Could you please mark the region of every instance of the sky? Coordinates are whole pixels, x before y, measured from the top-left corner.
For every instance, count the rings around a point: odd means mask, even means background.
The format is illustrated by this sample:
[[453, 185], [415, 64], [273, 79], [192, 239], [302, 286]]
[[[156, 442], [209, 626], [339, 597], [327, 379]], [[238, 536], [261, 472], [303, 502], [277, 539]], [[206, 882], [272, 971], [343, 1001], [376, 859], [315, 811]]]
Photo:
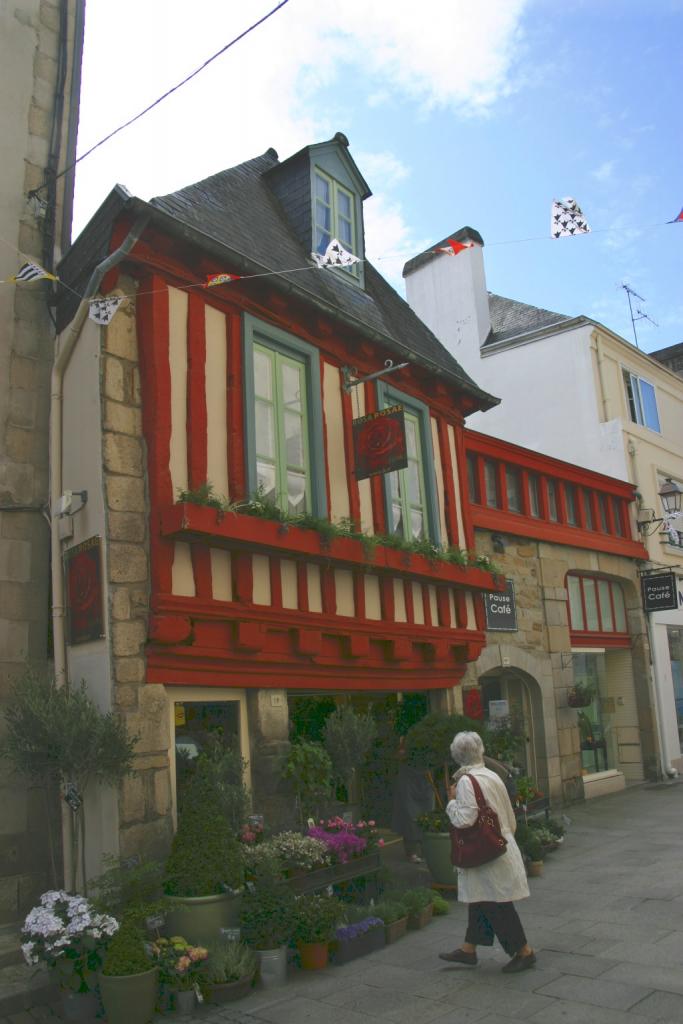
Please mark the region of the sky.
[[[81, 230], [117, 181], [143, 199], [166, 193], [275, 148], [282, 160], [307, 144], [323, 141], [342, 130], [350, 142], [350, 151], [374, 194], [365, 203], [366, 250], [370, 259], [403, 295], [401, 269], [409, 258], [463, 226], [470, 225], [482, 234], [488, 290], [567, 315], [587, 315], [633, 342], [624, 282], [645, 299], [634, 304], [659, 324], [643, 319], [636, 324], [639, 345], [646, 353], [683, 341], [683, 223], [668, 224], [683, 208], [683, 133], [681, 129], [683, 0], [420, 0], [290, 0], [276, 14], [147, 115], [83, 160], [77, 171], [74, 236]], [[158, 97], [275, 6], [278, 0], [88, 0], [79, 133], [79, 155]], [[574, 196], [592, 229], [591, 235], [555, 240], [550, 239], [551, 201]]]

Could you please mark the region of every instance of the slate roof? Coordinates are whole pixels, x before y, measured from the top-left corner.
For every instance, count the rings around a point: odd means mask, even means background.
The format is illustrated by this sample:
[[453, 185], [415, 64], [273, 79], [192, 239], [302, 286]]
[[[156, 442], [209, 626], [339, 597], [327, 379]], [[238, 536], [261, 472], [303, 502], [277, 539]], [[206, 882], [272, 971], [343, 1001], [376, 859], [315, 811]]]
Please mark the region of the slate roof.
[[[278, 200], [269, 186], [266, 175], [279, 165], [277, 153], [270, 149], [261, 156], [216, 174], [171, 194], [151, 199], [150, 205], [248, 257], [261, 266], [279, 272], [297, 293], [315, 298], [359, 322], [359, 329], [372, 337], [373, 333], [414, 354], [416, 360], [445, 373], [476, 399], [478, 408], [487, 409], [499, 401], [480, 389], [436, 337], [369, 262], [365, 262], [365, 289], [346, 281], [337, 273], [299, 270], [310, 264], [310, 252], [297, 239]], [[289, 276], [287, 270], [297, 270]]]
[[491, 330], [482, 347], [485, 348], [504, 341], [570, 322], [576, 318], [530, 305], [489, 292], [489, 309], [491, 321]]

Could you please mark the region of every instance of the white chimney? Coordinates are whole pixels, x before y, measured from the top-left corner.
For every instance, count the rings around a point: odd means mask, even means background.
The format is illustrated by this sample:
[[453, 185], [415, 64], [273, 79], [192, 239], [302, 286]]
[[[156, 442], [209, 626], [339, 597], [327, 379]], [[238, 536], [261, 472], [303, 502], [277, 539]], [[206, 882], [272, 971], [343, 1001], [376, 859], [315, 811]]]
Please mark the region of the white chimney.
[[[465, 227], [408, 262], [403, 269], [408, 303], [468, 373], [474, 374], [480, 358], [480, 349], [489, 334], [491, 326], [483, 258], [483, 239], [473, 228]], [[449, 244], [450, 239], [467, 246], [454, 254]], [[450, 252], [433, 252], [443, 247]]]

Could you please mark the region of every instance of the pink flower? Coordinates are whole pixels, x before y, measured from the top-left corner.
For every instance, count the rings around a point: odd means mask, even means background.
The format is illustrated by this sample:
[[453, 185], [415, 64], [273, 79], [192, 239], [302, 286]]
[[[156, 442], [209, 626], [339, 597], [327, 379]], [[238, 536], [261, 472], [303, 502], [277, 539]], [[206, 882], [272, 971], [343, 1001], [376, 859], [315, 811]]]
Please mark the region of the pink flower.
[[189, 956], [183, 956], [178, 959], [176, 966], [176, 970], [182, 973], [186, 971], [190, 966], [192, 961]]
[[368, 820], [368, 825], [373, 828], [376, 826], [376, 822], [374, 820], [370, 820], [369, 822]]
[[384, 839], [380, 838], [378, 841], [378, 846], [382, 847], [383, 845], [384, 847]]

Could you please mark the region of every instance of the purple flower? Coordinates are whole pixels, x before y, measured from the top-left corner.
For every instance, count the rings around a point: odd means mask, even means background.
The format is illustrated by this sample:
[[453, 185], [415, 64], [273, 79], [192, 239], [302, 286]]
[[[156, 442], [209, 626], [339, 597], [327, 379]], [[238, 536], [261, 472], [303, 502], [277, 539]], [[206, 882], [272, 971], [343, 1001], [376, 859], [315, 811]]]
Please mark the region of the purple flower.
[[375, 928], [384, 927], [384, 922], [376, 917], [369, 917], [359, 922], [337, 928], [335, 935], [338, 942], [349, 942], [357, 938]]
[[308, 835], [325, 843], [332, 857], [341, 863], [346, 863], [351, 857], [358, 856], [367, 848], [367, 840], [354, 834], [350, 831], [342, 830], [332, 833], [318, 826], [308, 829]]

